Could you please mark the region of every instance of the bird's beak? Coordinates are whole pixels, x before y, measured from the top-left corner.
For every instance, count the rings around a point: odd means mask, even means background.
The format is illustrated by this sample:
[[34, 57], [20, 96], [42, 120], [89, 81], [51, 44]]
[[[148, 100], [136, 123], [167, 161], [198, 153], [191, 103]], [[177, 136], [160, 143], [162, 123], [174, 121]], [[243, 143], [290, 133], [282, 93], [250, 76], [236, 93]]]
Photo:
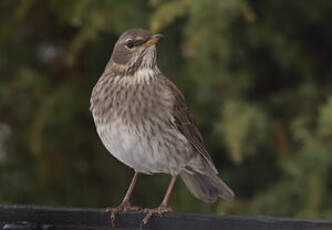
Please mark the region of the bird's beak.
[[144, 48], [146, 48], [157, 43], [158, 43], [158, 41], [164, 37], [162, 34], [155, 34], [151, 36], [143, 45]]

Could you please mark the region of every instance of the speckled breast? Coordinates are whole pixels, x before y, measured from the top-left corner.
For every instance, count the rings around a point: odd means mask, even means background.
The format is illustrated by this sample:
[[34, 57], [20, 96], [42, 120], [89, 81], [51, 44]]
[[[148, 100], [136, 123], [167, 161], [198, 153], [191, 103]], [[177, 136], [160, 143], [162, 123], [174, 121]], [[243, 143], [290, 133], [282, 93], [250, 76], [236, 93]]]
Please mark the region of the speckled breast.
[[99, 93], [99, 98], [95, 98], [100, 105], [92, 105], [92, 111], [98, 134], [108, 151], [119, 160], [139, 172], [150, 174], [151, 173], [161, 173], [178, 174], [187, 164], [190, 158], [190, 146], [186, 138], [174, 127], [172, 113], [174, 98], [167, 88], [161, 87], [158, 83], [158, 79], [154, 77], [146, 71], [142, 71], [141, 75], [115, 78], [108, 84], [108, 88], [103, 88], [104, 93]]

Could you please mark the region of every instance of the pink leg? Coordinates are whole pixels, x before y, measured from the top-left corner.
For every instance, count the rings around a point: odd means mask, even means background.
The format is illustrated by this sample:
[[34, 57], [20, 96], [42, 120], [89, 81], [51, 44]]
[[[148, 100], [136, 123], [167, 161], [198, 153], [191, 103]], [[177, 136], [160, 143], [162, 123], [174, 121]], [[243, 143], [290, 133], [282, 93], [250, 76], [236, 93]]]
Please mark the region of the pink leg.
[[122, 205], [126, 206], [127, 204], [127, 207], [130, 203], [129, 204], [130, 197], [131, 195], [138, 178], [139, 174], [138, 172], [135, 172], [134, 177], [133, 177], [129, 187], [123, 200], [121, 204]]
[[112, 213], [111, 218], [113, 223], [115, 218], [115, 214], [122, 211], [132, 210], [135, 211], [140, 209], [139, 207], [135, 206], [131, 206], [130, 201], [129, 203], [130, 197], [131, 195], [135, 185], [136, 184], [139, 173], [137, 172], [135, 172], [135, 174], [130, 184], [125, 196], [122, 201], [120, 205], [116, 207], [112, 208], [107, 208], [106, 211]]
[[158, 214], [160, 215], [166, 212], [169, 212], [173, 210], [167, 206], [171, 193], [175, 183], [176, 179], [177, 176], [172, 176], [172, 177], [167, 190], [165, 194], [164, 198], [162, 202], [157, 208], [151, 209], [146, 209], [143, 211], [147, 213], [147, 214], [142, 221], [145, 225], [147, 223], [150, 218], [153, 214]]

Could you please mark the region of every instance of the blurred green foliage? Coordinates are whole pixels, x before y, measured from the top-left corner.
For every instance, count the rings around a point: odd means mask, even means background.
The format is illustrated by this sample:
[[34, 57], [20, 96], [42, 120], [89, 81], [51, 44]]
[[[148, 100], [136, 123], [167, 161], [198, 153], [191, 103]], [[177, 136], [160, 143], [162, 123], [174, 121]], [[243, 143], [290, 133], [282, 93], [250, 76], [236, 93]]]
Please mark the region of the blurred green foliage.
[[[89, 108], [90, 93], [108, 60], [117, 37], [126, 29], [138, 27], [164, 33], [166, 38], [160, 46], [158, 60], [160, 68], [184, 93], [205, 138], [213, 159], [222, 176], [238, 195], [233, 202], [220, 201], [215, 205], [204, 204], [192, 197], [182, 183], [178, 182], [170, 204], [176, 210], [244, 214], [332, 218], [332, 73], [331, 63], [332, 57], [332, 0], [305, 1], [255, 0], [175, 0], [171, 1], [155, 0], [146, 1], [132, 0], [93, 0], [71, 1], [47, 0], [1, 0], [0, 8], [0, 203], [12, 203], [101, 207], [116, 205], [124, 194], [133, 172], [108, 154], [97, 136]], [[142, 176], [134, 192], [132, 202], [138, 205], [151, 207], [159, 203], [170, 179], [167, 175]]]

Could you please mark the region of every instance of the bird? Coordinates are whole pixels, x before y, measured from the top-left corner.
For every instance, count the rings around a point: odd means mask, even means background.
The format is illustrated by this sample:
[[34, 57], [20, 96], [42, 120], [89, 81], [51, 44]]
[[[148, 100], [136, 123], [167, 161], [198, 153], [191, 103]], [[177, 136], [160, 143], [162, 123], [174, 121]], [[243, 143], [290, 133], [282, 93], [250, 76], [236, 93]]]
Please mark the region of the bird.
[[135, 172], [127, 192], [119, 206], [107, 209], [113, 214], [121, 211], [138, 210], [139, 208], [130, 204], [130, 198], [139, 175], [160, 173], [171, 174], [171, 179], [163, 200], [158, 207], [150, 209], [143, 209], [146, 214], [143, 220], [145, 224], [152, 215], [172, 211], [172, 209], [167, 205], [177, 177], [180, 176], [193, 196], [206, 202], [214, 202], [219, 198], [232, 201], [234, 195], [233, 191], [218, 176], [218, 172], [209, 154], [201, 134], [182, 93], [173, 82], [160, 71], [157, 64], [157, 45], [164, 36], [158, 33], [154, 34], [144, 29], [129, 29], [122, 34], [114, 45], [112, 54], [101, 76], [93, 88], [90, 101], [90, 107], [98, 135], [106, 149], [117, 159], [134, 170]]

